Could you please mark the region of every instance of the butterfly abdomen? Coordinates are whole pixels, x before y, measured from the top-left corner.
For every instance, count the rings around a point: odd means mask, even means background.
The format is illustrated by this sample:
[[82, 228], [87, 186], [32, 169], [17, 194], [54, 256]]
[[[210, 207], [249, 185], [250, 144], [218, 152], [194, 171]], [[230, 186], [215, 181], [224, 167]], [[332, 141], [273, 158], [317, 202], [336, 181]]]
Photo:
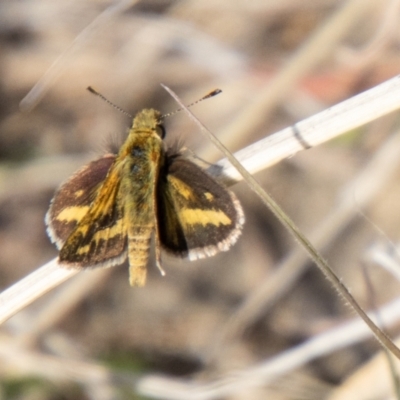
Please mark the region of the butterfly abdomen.
[[132, 227], [128, 235], [128, 251], [130, 283], [133, 286], [144, 286], [146, 280], [147, 264], [149, 256], [150, 242], [154, 226], [136, 226]]

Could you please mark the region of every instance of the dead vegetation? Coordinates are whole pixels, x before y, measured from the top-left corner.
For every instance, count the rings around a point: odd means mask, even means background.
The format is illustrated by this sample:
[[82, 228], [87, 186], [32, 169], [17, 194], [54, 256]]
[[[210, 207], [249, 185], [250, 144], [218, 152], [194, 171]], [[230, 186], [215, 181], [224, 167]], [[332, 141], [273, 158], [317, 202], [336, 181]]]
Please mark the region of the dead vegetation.
[[[2, 290], [57, 255], [46, 235], [43, 219], [55, 188], [80, 166], [120, 140], [131, 121], [84, 90], [89, 84], [132, 114], [146, 106], [168, 112], [177, 107], [159, 84], [168, 84], [187, 103], [220, 86], [224, 94], [196, 106], [194, 113], [234, 151], [397, 75], [400, 67], [398, 22], [400, 2], [320, 1], [152, 1], [116, 3], [121, 10], [114, 10], [110, 2], [29, 0], [22, 2], [3, 2], [0, 6], [0, 279]], [[161, 276], [151, 260], [148, 283], [144, 289], [129, 288], [127, 268], [123, 266], [104, 271], [91, 271], [80, 274], [36, 302], [5, 323], [0, 333], [0, 381], [4, 399], [120, 399], [153, 397], [163, 399], [347, 399], [394, 399], [388, 363], [371, 359], [380, 349], [376, 342], [359, 335], [357, 325], [342, 326], [355, 317], [316, 268], [305, 260], [286, 261], [297, 245], [242, 182], [234, 187], [245, 208], [246, 224], [240, 241], [231, 251], [194, 264], [165, 257], [166, 278]], [[396, 258], [392, 245], [398, 241], [400, 221], [400, 184], [396, 165], [382, 186], [371, 180], [372, 199], [360, 209], [356, 180], [399, 127], [394, 114], [326, 144], [298, 154], [256, 176], [305, 233], [324, 238], [323, 254], [366, 309], [393, 303], [400, 293], [397, 279], [374, 264], [378, 253]], [[183, 112], [167, 120], [168, 142], [180, 141], [209, 163], [221, 158]], [[65, 50], [60, 70], [39, 103], [29, 112], [21, 113], [18, 103]], [[352, 192], [347, 218], [336, 213], [346, 190]], [[397, 316], [386, 322], [393, 337], [398, 333]], [[379, 242], [384, 250], [375, 251]]]

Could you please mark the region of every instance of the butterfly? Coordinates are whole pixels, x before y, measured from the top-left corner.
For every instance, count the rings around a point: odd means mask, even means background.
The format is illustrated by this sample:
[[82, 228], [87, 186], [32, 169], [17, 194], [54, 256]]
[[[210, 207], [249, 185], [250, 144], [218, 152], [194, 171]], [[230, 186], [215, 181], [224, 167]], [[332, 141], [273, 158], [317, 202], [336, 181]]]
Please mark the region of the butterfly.
[[130, 283], [133, 287], [145, 285], [151, 239], [154, 235], [156, 262], [161, 271], [161, 249], [175, 256], [192, 260], [208, 257], [229, 249], [237, 240], [240, 235], [244, 221], [243, 210], [236, 196], [198, 166], [178, 153], [165, 150], [163, 117], [158, 110], [144, 109], [135, 116], [127, 137], [117, 154], [107, 154], [83, 167], [68, 179], [55, 193], [45, 219], [48, 234], [59, 250], [58, 262], [62, 266], [69, 268], [111, 267], [121, 264], [128, 258]]

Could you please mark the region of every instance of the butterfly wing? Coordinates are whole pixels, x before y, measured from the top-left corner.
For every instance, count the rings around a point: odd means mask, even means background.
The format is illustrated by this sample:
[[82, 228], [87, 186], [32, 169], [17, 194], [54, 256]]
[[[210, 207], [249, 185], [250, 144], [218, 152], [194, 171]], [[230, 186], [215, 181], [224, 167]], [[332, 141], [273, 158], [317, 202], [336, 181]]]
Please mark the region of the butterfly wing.
[[124, 221], [122, 202], [118, 200], [118, 192], [120, 180], [117, 171], [112, 167], [115, 159], [115, 155], [107, 155], [89, 164], [80, 170], [61, 186], [54, 197], [46, 217], [47, 229], [50, 237], [60, 250], [59, 262], [67, 266], [77, 267], [94, 266], [110, 266], [122, 263], [126, 256], [126, 225]]
[[181, 257], [187, 257], [192, 260], [214, 255], [218, 252], [227, 250], [238, 240], [244, 220], [243, 212], [239, 202], [234, 194], [226, 189], [195, 164], [179, 156], [169, 158], [166, 173], [160, 175], [157, 201], [158, 228], [161, 245], [166, 251]]

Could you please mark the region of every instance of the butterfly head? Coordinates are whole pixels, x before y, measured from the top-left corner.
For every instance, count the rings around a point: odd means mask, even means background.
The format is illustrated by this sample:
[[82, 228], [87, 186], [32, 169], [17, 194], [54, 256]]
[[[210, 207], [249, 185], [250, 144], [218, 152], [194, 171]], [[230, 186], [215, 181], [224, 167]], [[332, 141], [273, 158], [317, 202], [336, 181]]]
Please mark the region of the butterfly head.
[[159, 111], [152, 109], [145, 109], [136, 114], [133, 120], [133, 124], [132, 128], [134, 132], [151, 131], [156, 132], [161, 139], [163, 139], [165, 135], [165, 131], [162, 122], [163, 119], [161, 114]]

